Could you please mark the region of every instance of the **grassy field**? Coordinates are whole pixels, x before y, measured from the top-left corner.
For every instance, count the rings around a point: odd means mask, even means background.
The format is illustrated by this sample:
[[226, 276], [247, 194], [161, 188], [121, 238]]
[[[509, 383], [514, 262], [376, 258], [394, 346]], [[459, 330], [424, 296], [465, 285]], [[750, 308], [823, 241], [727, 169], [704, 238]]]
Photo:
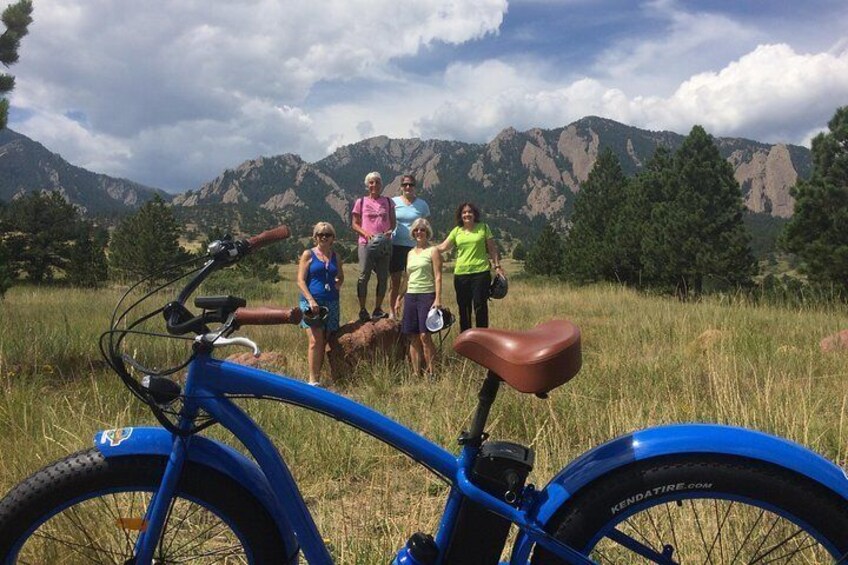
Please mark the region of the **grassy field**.
[[[817, 344], [822, 337], [848, 327], [846, 310], [788, 310], [714, 298], [688, 304], [610, 286], [580, 288], [515, 278], [506, 299], [491, 304], [492, 326], [521, 329], [551, 318], [569, 318], [583, 328], [584, 364], [578, 377], [542, 400], [504, 389], [492, 411], [488, 430], [493, 437], [527, 443], [536, 450], [536, 467], [530, 479], [539, 486], [579, 453], [624, 432], [660, 423], [703, 421], [747, 426], [790, 438], [845, 466], [848, 462], [848, 353], [822, 354]], [[116, 377], [105, 370], [97, 348], [97, 338], [105, 328], [120, 289], [92, 290], [13, 288], [0, 304], [0, 450], [0, 488], [3, 492], [47, 462], [91, 444], [96, 429], [152, 422], [152, 418], [123, 388]], [[444, 501], [445, 486], [415, 464], [373, 439], [326, 418], [273, 402], [243, 401], [248, 410], [272, 434], [294, 472], [324, 534], [340, 563], [381, 563], [415, 530], [433, 531]], [[359, 369], [337, 387], [344, 394], [372, 406], [455, 451], [457, 434], [468, 425], [484, 370], [455, 356], [449, 347], [456, 330], [446, 342], [436, 381], [422, 381], [411, 376], [406, 365], [385, 362]], [[250, 328], [245, 332], [265, 350], [285, 353], [284, 373], [296, 375], [306, 374], [306, 338], [299, 329], [287, 328]], [[294, 305], [296, 298], [292, 268], [286, 267], [275, 304]], [[343, 290], [343, 318], [355, 318], [354, 284]], [[175, 357], [184, 353], [184, 344], [157, 344], [155, 355]], [[452, 279], [446, 278], [446, 303], [453, 304]], [[348, 281], [354, 281], [355, 269], [348, 267]], [[220, 429], [211, 434], [229, 440]]]

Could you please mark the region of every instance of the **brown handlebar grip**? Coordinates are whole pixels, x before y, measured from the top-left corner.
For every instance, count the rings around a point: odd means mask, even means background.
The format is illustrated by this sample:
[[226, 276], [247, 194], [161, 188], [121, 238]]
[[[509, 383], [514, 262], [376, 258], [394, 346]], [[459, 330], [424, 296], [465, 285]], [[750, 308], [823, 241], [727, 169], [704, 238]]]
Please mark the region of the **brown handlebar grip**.
[[259, 307], [255, 308], [238, 308], [234, 314], [234, 320], [238, 326], [247, 325], [267, 325], [290, 324], [297, 324], [301, 322], [302, 318], [302, 311], [298, 308], [284, 308]]
[[288, 227], [284, 225], [279, 226], [279, 227], [265, 231], [257, 235], [247, 239], [250, 250], [255, 250], [259, 248], [290, 237], [291, 233]]

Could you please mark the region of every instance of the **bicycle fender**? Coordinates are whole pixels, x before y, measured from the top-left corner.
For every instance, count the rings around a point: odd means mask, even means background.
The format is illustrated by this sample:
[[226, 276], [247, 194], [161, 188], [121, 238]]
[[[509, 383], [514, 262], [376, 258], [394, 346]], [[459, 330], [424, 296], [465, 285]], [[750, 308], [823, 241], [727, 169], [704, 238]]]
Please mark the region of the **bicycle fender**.
[[848, 477], [842, 469], [820, 455], [794, 442], [761, 432], [737, 427], [711, 424], [678, 424], [649, 428], [616, 438], [585, 453], [560, 471], [540, 493], [535, 509], [537, 523], [546, 524], [559, 508], [584, 486], [599, 477], [618, 468], [634, 462], [672, 454], [705, 453], [738, 456], [770, 463], [790, 470], [818, 482], [848, 501]]
[[[207, 466], [229, 477], [244, 487], [255, 496], [258, 501], [263, 504], [277, 524], [287, 548], [298, 548], [293, 531], [281, 507], [277, 503], [272, 490], [260, 468], [252, 461], [231, 447], [198, 435], [190, 437], [190, 446], [188, 450], [188, 459], [193, 462]], [[151, 427], [128, 427], [97, 432], [94, 439], [95, 447], [107, 458], [131, 455], [154, 455], [169, 456], [172, 450], [173, 436], [163, 428]]]
[[[583, 487], [605, 474], [637, 461], [674, 454], [700, 453], [738, 456], [770, 463], [790, 470], [816, 481], [848, 501], [848, 477], [842, 469], [820, 455], [800, 445], [785, 439], [749, 429], [713, 424], [678, 424], [649, 428], [613, 439], [583, 454], [559, 472], [537, 495], [528, 517], [537, 525], [545, 527], [558, 510]], [[526, 534], [520, 533], [514, 544], [510, 563], [523, 565], [527, 562], [533, 544]]]

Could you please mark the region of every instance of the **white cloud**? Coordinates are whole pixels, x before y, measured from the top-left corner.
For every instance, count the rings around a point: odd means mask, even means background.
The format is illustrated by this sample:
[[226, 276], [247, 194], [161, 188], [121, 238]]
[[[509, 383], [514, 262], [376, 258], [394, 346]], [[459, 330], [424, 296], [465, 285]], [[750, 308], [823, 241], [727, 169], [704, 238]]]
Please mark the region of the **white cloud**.
[[[16, 126], [18, 131], [44, 145], [52, 151], [60, 153], [64, 159], [75, 165], [97, 172], [113, 172], [118, 175], [132, 156], [130, 145], [124, 140], [109, 135], [93, 132], [78, 122], [64, 115], [51, 113], [37, 113], [23, 123], [24, 127]], [[61, 151], [56, 149], [62, 147]]]
[[[506, 0], [330, 0], [310, 3], [291, 0], [234, 0], [219, 4], [200, 0], [125, 2], [117, 0], [39, 0], [17, 65], [12, 128], [38, 140], [73, 163], [93, 170], [169, 189], [194, 188], [247, 158], [291, 152], [316, 161], [337, 147], [371, 136], [443, 138], [486, 142], [504, 128], [559, 127], [587, 115], [599, 115], [641, 127], [685, 132], [698, 122], [715, 135], [742, 135], [765, 141], [806, 142], [848, 98], [848, 45], [843, 31], [826, 33], [829, 47], [802, 48], [773, 39], [757, 19], [685, 10], [690, 5], [668, 0], [649, 1], [635, 21], [596, 41], [605, 47], [597, 54], [587, 47], [583, 68], [566, 67], [549, 52], [533, 52], [529, 38], [499, 36], [507, 9]], [[569, 9], [589, 10], [588, 0], [523, 0], [509, 8], [516, 13], [523, 5], [561, 15]], [[529, 29], [555, 37], [559, 31], [535, 20]], [[454, 47], [485, 38], [478, 50]]]
[[[744, 135], [765, 141], [803, 143], [809, 139], [811, 124], [826, 123], [836, 108], [848, 101], [848, 49], [840, 53], [799, 54], [787, 45], [762, 45], [717, 72], [700, 73], [687, 79], [669, 96], [629, 97], [621, 90], [595, 79], [585, 78], [564, 86], [551, 85], [540, 72], [526, 65], [518, 67], [490, 60], [475, 66], [455, 65], [445, 75], [446, 99], [435, 110], [420, 118], [417, 123], [425, 136], [486, 141], [507, 125], [523, 129], [535, 126], [558, 127], [587, 115], [599, 115], [641, 127], [687, 132], [695, 124], [702, 124], [714, 135], [729, 136]], [[496, 88], [475, 88], [474, 83], [488, 76]]]
[[[113, 140], [136, 160], [143, 155], [160, 154], [170, 141], [187, 143], [176, 153], [191, 152], [196, 140], [210, 140], [205, 155], [171, 167], [183, 169], [197, 162], [194, 177], [218, 174], [223, 162], [212, 163], [213, 156], [223, 157], [227, 165], [234, 164], [235, 154], [251, 156], [263, 151], [314, 153], [318, 145], [304, 105], [316, 82], [384, 79], [392, 75], [391, 60], [416, 54], [421, 48], [438, 43], [459, 44], [497, 32], [506, 10], [506, 0], [336, 0], [317, 3], [271, 0], [245, 0], [214, 4], [201, 0], [126, 2], [111, 0], [40, 0], [35, 5], [34, 20], [15, 69], [18, 84], [11, 103], [39, 120], [11, 124], [23, 133], [46, 133], [52, 150], [79, 157], [78, 163], [98, 162], [98, 140]], [[274, 124], [263, 128], [254, 117], [256, 108], [290, 108], [286, 117], [264, 116]], [[66, 139], [57, 133], [69, 127], [61, 117], [70, 114], [83, 117], [77, 127], [86, 131]], [[108, 159], [110, 173], [137, 174], [138, 164], [119, 172], [122, 158]], [[167, 188], [179, 188], [192, 174], [164, 179]], [[228, 159], [215, 143], [237, 151]], [[159, 162], [146, 165], [161, 170]], [[200, 174], [202, 164], [212, 168]], [[147, 183], [157, 176], [146, 174]]]
[[810, 123], [825, 123], [836, 108], [848, 101], [848, 49], [840, 53], [798, 54], [789, 45], [763, 45], [718, 72], [698, 74], [682, 84], [669, 99], [651, 99], [644, 101], [647, 112], [662, 117], [662, 107], [670, 109], [665, 123], [682, 124], [696, 122], [727, 135], [737, 135], [743, 132], [772, 139], [788, 138], [798, 143], [807, 135]]
[[765, 35], [755, 28], [718, 13], [688, 12], [678, 7], [676, 2], [661, 0], [647, 3], [643, 8], [647, 22], [655, 21], [662, 31], [650, 33], [634, 29], [599, 54], [592, 64], [592, 74], [602, 80], [613, 81], [632, 95], [659, 95], [672, 89], [695, 72], [712, 70], [745, 53], [764, 39]]

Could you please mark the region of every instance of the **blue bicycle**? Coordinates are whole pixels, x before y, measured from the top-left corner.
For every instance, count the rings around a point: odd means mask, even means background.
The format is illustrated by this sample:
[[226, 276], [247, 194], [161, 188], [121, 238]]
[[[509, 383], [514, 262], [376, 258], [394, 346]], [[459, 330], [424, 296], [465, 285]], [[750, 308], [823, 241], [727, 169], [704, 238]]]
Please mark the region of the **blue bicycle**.
[[[271, 398], [331, 416], [391, 445], [430, 470], [451, 486], [436, 534], [414, 533], [389, 562], [413, 564], [497, 564], [505, 557], [510, 564], [594, 563], [738, 563], [845, 563], [848, 559], [848, 479], [839, 467], [799, 445], [755, 431], [709, 424], [661, 426], [631, 433], [590, 450], [566, 466], [540, 490], [525, 481], [535, 461], [532, 449], [515, 443], [490, 440], [485, 430], [488, 413], [502, 386], [543, 397], [575, 376], [581, 366], [580, 331], [568, 321], [549, 321], [525, 332], [475, 328], [460, 335], [453, 346], [457, 352], [488, 369], [470, 429], [461, 434], [459, 457], [380, 414], [339, 395], [290, 378], [214, 358], [217, 347], [240, 345], [258, 350], [252, 341], [233, 332], [248, 325], [297, 323], [303, 314], [298, 309], [246, 308], [245, 300], [230, 296], [197, 297], [194, 302], [200, 313], [191, 312], [184, 304], [208, 276], [258, 248], [288, 236], [288, 229], [281, 227], [247, 240], [224, 239], [210, 244], [209, 253], [174, 301], [130, 321], [142, 298], [112, 318], [111, 329], [100, 339], [105, 358], [134, 394], [151, 408], [162, 427], [128, 427], [96, 433], [94, 446], [44, 468], [12, 489], [0, 503], [0, 555], [5, 563], [298, 563], [301, 557], [313, 565], [333, 562], [283, 457], [253, 420], [233, 400], [240, 398]], [[123, 351], [126, 337], [144, 332], [143, 324], [164, 317], [169, 336], [193, 336], [191, 359], [167, 370], [153, 371]], [[219, 423], [241, 442], [253, 458], [197, 433]], [[516, 534], [509, 553], [503, 552], [511, 529]], [[178, 371], [187, 371], [184, 381], [171, 378]]]

